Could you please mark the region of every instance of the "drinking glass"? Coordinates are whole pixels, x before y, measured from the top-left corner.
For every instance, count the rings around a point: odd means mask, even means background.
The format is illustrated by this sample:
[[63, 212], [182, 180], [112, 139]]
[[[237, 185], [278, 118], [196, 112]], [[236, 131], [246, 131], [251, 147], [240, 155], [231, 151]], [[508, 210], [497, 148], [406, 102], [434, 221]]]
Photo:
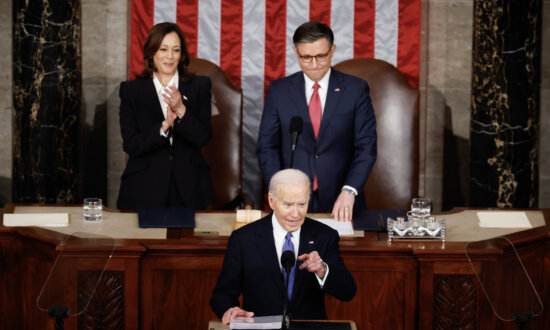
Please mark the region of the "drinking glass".
[[405, 221], [404, 217], [400, 216], [398, 216], [396, 220], [397, 224], [396, 226], [398, 228], [396, 229], [403, 230], [405, 229]]
[[439, 226], [439, 225], [436, 221], [435, 217], [431, 216], [427, 218], [427, 226], [428, 230], [432, 231], [438, 228]]
[[431, 202], [429, 198], [419, 197], [415, 198], [413, 198], [411, 205], [411, 211], [413, 215], [422, 218], [422, 219], [430, 215], [431, 209]]
[[83, 216], [85, 222], [98, 222], [102, 221], [102, 200], [99, 198], [85, 198], [83, 204]]

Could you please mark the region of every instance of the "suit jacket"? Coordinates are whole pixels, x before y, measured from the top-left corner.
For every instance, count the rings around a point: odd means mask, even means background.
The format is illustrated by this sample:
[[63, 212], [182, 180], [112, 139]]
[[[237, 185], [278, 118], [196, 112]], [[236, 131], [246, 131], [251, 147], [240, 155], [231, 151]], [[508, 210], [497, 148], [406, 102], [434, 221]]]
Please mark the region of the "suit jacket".
[[[255, 312], [255, 316], [278, 315], [283, 314], [284, 292], [284, 282], [282, 272], [279, 266], [274, 240], [271, 219], [271, 214], [233, 232], [229, 240], [222, 270], [210, 301], [212, 307], [217, 316], [221, 318], [227, 309], [239, 305], [239, 295], [243, 294], [243, 310]], [[341, 300], [348, 301], [354, 297], [356, 290], [356, 286], [352, 276], [346, 268], [340, 255], [338, 243], [339, 239], [338, 233], [329, 227], [317, 221], [306, 218], [301, 230], [298, 256], [316, 250], [329, 267], [329, 273], [322, 290], [314, 273], [296, 268], [295, 281], [291, 299], [287, 309], [289, 316], [294, 319], [326, 319], [324, 296], [326, 292]]]
[[121, 185], [117, 205], [118, 209], [135, 209], [139, 207], [163, 207], [166, 203], [170, 184], [170, 180], [174, 179], [184, 205], [196, 209], [203, 209], [213, 201], [213, 190], [208, 165], [200, 149], [210, 141], [212, 135], [210, 122], [211, 112], [211, 85], [209, 77], [194, 76], [187, 82], [180, 81], [178, 90], [187, 98], [183, 100], [187, 110], [181, 120], [176, 119], [171, 134], [173, 141], [171, 146], [169, 139], [160, 135], [161, 124], [164, 118], [158, 96], [152, 79], [138, 79], [120, 84], [120, 123], [123, 142], [123, 149], [129, 156], [127, 164], [121, 178]]
[[318, 194], [320, 209], [310, 209], [310, 211], [331, 211], [335, 201], [344, 185], [352, 186], [361, 194], [359, 203], [365, 204], [363, 188], [377, 157], [376, 138], [376, 123], [368, 85], [365, 80], [331, 69], [327, 95], [318, 138], [315, 137], [309, 114], [309, 110], [305, 94], [305, 80], [302, 72], [274, 81], [270, 85], [265, 102], [259, 133], [256, 152], [265, 182], [270, 182], [271, 177], [278, 171], [290, 167], [291, 137], [288, 130], [291, 118], [295, 116], [301, 116], [305, 125], [295, 150], [294, 167], [306, 173], [312, 181], [316, 173], [318, 181]]

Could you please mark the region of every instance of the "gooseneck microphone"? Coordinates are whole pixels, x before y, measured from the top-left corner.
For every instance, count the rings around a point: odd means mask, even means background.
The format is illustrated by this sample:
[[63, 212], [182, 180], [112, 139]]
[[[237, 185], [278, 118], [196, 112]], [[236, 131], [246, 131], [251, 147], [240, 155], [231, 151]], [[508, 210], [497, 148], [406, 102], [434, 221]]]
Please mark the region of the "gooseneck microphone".
[[282, 252], [281, 259], [281, 263], [284, 270], [286, 274], [286, 277], [284, 289], [284, 297], [283, 320], [283, 324], [282, 329], [289, 329], [289, 318], [287, 314], [287, 307], [289, 298], [288, 295], [288, 289], [290, 274], [291, 270], [295, 263], [295, 256], [294, 252], [290, 250], [287, 250]]
[[303, 121], [302, 117], [298, 116], [294, 116], [293, 118], [292, 116], [289, 126], [289, 132], [291, 135], [291, 148], [290, 163], [289, 168], [293, 168], [294, 155], [299, 135], [302, 133], [303, 127]]

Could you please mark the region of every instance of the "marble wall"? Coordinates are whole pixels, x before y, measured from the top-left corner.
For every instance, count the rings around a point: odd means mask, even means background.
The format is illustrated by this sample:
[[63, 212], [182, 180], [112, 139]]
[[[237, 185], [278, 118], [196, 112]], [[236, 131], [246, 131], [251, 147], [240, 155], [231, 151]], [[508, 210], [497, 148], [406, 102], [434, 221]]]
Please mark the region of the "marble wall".
[[543, 0], [542, 39], [541, 66], [540, 110], [539, 121], [540, 124], [539, 134], [539, 153], [538, 157], [539, 161], [539, 207], [550, 208], [550, 129], [548, 129], [550, 126], [550, 18], [550, 0]]
[[[109, 207], [116, 208], [116, 202], [120, 181], [120, 176], [125, 166], [125, 157], [123, 153], [118, 114], [120, 100], [118, 94], [120, 82], [127, 80], [129, 39], [129, 0], [82, 0], [82, 40], [83, 100], [83, 108], [85, 115], [85, 124], [90, 134], [88, 144], [92, 147], [101, 148], [104, 144], [107, 151], [105, 161], [99, 161], [96, 168], [91, 167], [87, 172], [93, 172], [96, 179], [89, 181], [84, 193], [90, 196], [103, 197]], [[106, 185], [106, 196], [102, 196], [97, 180], [103, 180], [102, 184]]]
[[[451, 199], [461, 200], [457, 205], [468, 204], [469, 176], [469, 162], [470, 102], [472, 50], [473, 0], [422, 0], [422, 32], [421, 71], [421, 150], [420, 195], [431, 197], [434, 201], [434, 209], [439, 210], [447, 206]], [[105, 112], [107, 148], [107, 205], [114, 208], [118, 190], [119, 180], [124, 164], [118, 121], [118, 83], [126, 79], [128, 50], [128, 0], [82, 0], [82, 51], [83, 105], [86, 124], [92, 126], [98, 113]], [[10, 51], [0, 49], [0, 75], [0, 99], [0, 195], [9, 200], [11, 195], [4, 195], [4, 191], [11, 191], [11, 91], [11, 66]], [[550, 20], [543, 20], [541, 105], [540, 110], [541, 128], [550, 123]], [[550, 141], [550, 130], [541, 129], [539, 156], [540, 165], [539, 206], [550, 207]], [[1, 11], [0, 16], [0, 42], [11, 46], [11, 11]], [[550, 17], [550, 0], [543, 0], [543, 17]]]
[[446, 209], [451, 206], [466, 205], [469, 186], [469, 144], [470, 107], [473, 0], [423, 0], [422, 4], [423, 16], [422, 34], [421, 85], [421, 138], [421, 164], [420, 179], [421, 185], [419, 195], [432, 198], [434, 210]]
[[12, 50], [11, 46], [12, 42], [12, 0], [1, 0], [3, 10], [0, 10], [0, 44], [5, 45], [4, 47], [0, 47], [0, 206], [12, 200], [12, 186], [11, 182], [12, 172], [12, 79]]
[[80, 135], [81, 88], [80, 19], [81, 9], [79, 0], [60, 1], [56, 2], [15, 0], [13, 4], [13, 108], [12, 145], [14, 157], [13, 161], [12, 188], [14, 202], [72, 204], [80, 201], [81, 151]]
[[470, 142], [471, 146], [471, 206], [524, 207], [535, 207], [537, 203], [538, 173], [538, 162], [537, 158], [540, 57], [541, 0], [532, 0], [519, 2], [507, 0], [476, 0], [474, 12], [474, 40], [472, 78], [472, 113]]

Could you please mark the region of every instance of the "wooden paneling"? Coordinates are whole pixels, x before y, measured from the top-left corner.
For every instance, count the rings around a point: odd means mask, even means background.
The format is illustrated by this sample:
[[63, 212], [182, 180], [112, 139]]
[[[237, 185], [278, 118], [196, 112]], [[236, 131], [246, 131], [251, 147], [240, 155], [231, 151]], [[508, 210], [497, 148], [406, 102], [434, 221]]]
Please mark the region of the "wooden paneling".
[[111, 271], [107, 271], [102, 274], [101, 270], [87, 270], [78, 272], [78, 309], [84, 311], [78, 317], [78, 329], [101, 329], [112, 330], [125, 328], [124, 297], [124, 273], [120, 271], [116, 272]]
[[477, 312], [478, 290], [475, 281], [475, 276], [453, 275], [436, 275], [434, 279], [433, 316], [433, 329], [477, 329]]
[[[343, 238], [340, 242], [341, 253], [357, 284], [357, 295], [349, 302], [341, 302], [328, 295], [325, 302], [330, 319], [352, 319], [360, 329], [518, 329], [514, 322], [503, 322], [496, 317], [476, 277], [477, 272], [497, 303], [496, 308], [515, 308], [514, 302], [532, 303], [528, 293], [528, 283], [521, 279], [522, 270], [509, 247], [476, 250], [472, 268], [464, 252], [464, 242], [387, 242], [382, 234], [364, 238]], [[79, 317], [70, 316], [65, 323], [65, 329], [88, 328], [127, 329], [207, 329], [208, 321], [215, 318], [210, 308], [209, 300], [223, 261], [227, 237], [185, 237], [180, 239], [160, 240], [117, 240], [115, 250], [89, 308]], [[53, 320], [37, 307], [36, 300], [57, 255], [57, 246], [64, 236], [47, 230], [35, 228], [8, 228], [0, 226], [0, 315], [1, 329], [53, 329]], [[547, 226], [510, 235], [538, 292], [546, 306], [550, 306], [550, 241]], [[93, 246], [82, 246], [65, 256], [70, 262], [60, 276], [60, 294], [72, 299], [83, 299], [90, 294], [91, 286], [103, 260]], [[548, 308], [528, 326], [533, 329], [544, 329], [550, 322], [550, 309]]]
[[[212, 319], [217, 318], [211, 310], [209, 303], [210, 296], [219, 274], [219, 271], [176, 270], [155, 270], [153, 278], [153, 303], [154, 329], [178, 329], [184, 320], [189, 329], [200, 329]], [[173, 306], [178, 306], [178, 309], [184, 310], [187, 318], [183, 319], [181, 313], [176, 313]]]

